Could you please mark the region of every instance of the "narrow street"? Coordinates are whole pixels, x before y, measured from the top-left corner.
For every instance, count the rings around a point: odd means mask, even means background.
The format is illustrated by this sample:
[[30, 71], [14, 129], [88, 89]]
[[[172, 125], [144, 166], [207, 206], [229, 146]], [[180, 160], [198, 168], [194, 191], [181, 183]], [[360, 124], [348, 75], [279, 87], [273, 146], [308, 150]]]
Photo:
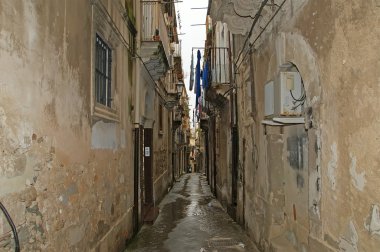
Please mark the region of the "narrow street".
[[0, 0], [0, 252], [58, 251], [103, 252], [137, 251], [155, 252], [218, 252], [222, 251], [275, 252], [380, 252], [380, 0], [185, 0]]
[[212, 251], [216, 252], [223, 251], [258, 251], [250, 241], [250, 239], [238, 224], [233, 221], [223, 209], [221, 205], [213, 196], [207, 183], [205, 176], [193, 173], [191, 174], [186, 174], [175, 184], [173, 188], [163, 200], [159, 206], [160, 210], [160, 214], [155, 222], [152, 226], [144, 225], [141, 230], [133, 240], [128, 245], [126, 251], [145, 251], [149, 252], [158, 251], [179, 251], [184, 252], [189, 251]]

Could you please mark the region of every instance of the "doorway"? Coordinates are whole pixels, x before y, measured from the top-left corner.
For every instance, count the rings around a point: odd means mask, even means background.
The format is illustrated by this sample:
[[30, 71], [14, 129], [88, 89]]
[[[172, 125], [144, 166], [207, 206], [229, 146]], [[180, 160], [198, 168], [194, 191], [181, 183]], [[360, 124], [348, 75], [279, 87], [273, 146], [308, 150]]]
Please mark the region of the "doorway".
[[148, 208], [152, 206], [153, 204], [153, 129], [149, 128], [145, 128], [144, 131], [144, 193], [145, 205], [149, 207]]

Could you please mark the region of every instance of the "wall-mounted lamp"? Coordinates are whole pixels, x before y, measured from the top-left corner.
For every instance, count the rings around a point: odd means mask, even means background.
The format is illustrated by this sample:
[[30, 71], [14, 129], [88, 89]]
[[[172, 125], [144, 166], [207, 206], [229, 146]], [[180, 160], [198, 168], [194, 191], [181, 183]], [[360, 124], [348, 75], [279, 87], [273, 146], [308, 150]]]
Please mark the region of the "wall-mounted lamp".
[[178, 97], [180, 97], [182, 94], [182, 90], [183, 92], [184, 85], [183, 81], [179, 81], [176, 85]]

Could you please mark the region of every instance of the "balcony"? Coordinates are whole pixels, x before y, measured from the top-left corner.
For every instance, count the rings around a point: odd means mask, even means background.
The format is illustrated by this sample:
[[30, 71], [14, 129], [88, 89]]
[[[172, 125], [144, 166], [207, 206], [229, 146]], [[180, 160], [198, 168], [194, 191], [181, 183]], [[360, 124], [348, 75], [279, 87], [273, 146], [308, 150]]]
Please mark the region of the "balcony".
[[173, 74], [175, 74], [174, 78], [178, 81], [183, 81], [182, 59], [179, 57], [175, 57], [174, 60]]
[[208, 87], [206, 94], [206, 100], [214, 104], [219, 107], [223, 106], [227, 100], [225, 96], [231, 88], [231, 77], [232, 73], [231, 64], [231, 56], [230, 49], [226, 47], [210, 47], [207, 52], [207, 60], [209, 64], [209, 74], [208, 78], [209, 82]]
[[180, 105], [176, 107], [173, 113], [173, 129], [177, 129], [182, 123], [182, 108]]
[[181, 44], [179, 43], [173, 43], [175, 42], [171, 43], [171, 46], [173, 50], [173, 57], [177, 58], [180, 57], [181, 57]]
[[169, 68], [170, 58], [170, 43], [167, 26], [170, 24], [168, 15], [164, 12], [160, 2], [148, 1], [142, 1], [142, 11], [141, 54], [143, 61], [154, 80], [157, 80], [165, 75]]
[[230, 55], [230, 51], [229, 48], [223, 47], [213, 47], [209, 49], [210, 63], [211, 85], [229, 85], [230, 83], [230, 74], [231, 69], [230, 68], [231, 64], [230, 59], [231, 59]]

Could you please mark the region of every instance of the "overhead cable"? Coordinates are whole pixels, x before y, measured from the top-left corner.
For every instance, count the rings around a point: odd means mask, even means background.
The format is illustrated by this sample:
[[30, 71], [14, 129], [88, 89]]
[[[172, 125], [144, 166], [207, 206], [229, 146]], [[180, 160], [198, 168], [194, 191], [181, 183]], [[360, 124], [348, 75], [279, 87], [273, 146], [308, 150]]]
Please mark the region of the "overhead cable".
[[[253, 42], [249, 44], [249, 49], [250, 49], [252, 48], [255, 43], [261, 36], [266, 29], [270, 23], [278, 13], [281, 9], [287, 0], [283, 0], [283, 1], [280, 6], [279, 6], [274, 14], [267, 23], [262, 29], [260, 33], [258, 35], [254, 40]], [[236, 69], [238, 69], [250, 51], [250, 50], [248, 50], [245, 54], [243, 58], [240, 62]], [[243, 52], [244, 46], [243, 49], [240, 51], [239, 58], [241, 54]], [[238, 60], [235, 63], [235, 64], [238, 63], [239, 57]]]

